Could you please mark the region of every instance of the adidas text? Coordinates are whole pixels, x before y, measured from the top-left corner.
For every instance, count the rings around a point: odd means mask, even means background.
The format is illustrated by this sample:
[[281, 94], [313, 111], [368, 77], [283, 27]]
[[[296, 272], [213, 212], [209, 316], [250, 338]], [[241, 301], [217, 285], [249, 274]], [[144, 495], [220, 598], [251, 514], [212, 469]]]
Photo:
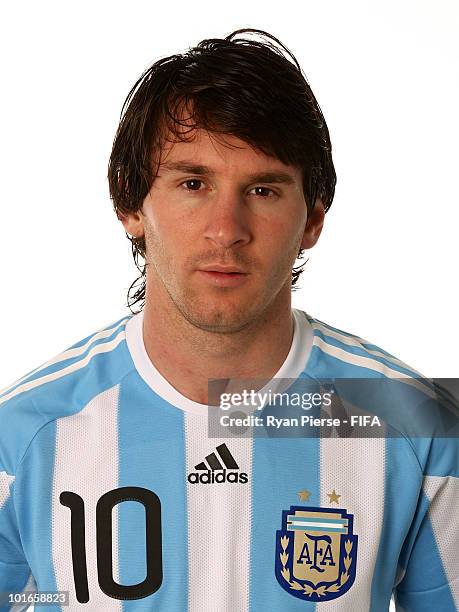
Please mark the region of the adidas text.
[[227, 472], [226, 470], [220, 470], [216, 471], [208, 470], [201, 472], [191, 472], [188, 476], [188, 481], [192, 484], [206, 484], [223, 483], [227, 482], [232, 483], [248, 483], [248, 477], [247, 473], [234, 471]]

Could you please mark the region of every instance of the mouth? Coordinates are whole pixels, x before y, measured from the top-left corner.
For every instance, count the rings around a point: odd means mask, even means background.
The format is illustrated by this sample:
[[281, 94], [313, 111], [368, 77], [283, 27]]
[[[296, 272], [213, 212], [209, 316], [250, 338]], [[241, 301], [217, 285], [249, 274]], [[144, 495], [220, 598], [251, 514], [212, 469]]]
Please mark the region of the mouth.
[[249, 276], [249, 274], [241, 272], [224, 272], [216, 270], [197, 270], [198, 274], [203, 278], [215, 286], [227, 287], [231, 287], [238, 286], [242, 284], [246, 281]]

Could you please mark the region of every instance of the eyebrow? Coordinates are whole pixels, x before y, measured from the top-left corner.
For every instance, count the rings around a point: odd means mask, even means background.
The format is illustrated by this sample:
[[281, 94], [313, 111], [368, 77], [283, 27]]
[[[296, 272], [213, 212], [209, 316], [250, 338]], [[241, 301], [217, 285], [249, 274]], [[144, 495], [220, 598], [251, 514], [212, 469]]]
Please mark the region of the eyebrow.
[[[183, 160], [177, 161], [165, 162], [160, 165], [160, 169], [162, 168], [168, 171], [174, 171], [198, 175], [214, 176], [215, 172], [207, 166], [203, 165], [197, 165], [191, 161]], [[290, 174], [279, 171], [270, 171], [266, 172], [254, 173], [247, 175], [247, 179], [251, 182], [281, 183], [288, 184], [295, 184], [295, 178]]]

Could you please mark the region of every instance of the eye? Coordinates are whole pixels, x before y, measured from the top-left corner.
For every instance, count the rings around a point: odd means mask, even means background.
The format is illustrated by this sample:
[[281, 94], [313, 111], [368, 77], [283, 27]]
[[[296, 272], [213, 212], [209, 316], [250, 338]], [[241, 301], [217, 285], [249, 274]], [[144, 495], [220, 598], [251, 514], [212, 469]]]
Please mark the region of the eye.
[[[199, 188], [204, 184], [202, 180], [195, 178], [184, 180], [179, 186], [184, 188], [187, 191], [192, 191], [197, 192], [203, 189]], [[264, 186], [256, 186], [249, 191], [258, 190], [258, 193], [253, 194], [263, 198], [271, 197], [275, 197], [277, 195], [275, 191], [271, 189]]]
[[271, 194], [276, 195], [274, 191], [272, 189], [262, 186], [257, 186], [252, 189], [259, 190], [261, 190], [265, 192], [263, 193], [258, 193], [254, 194], [263, 197], [270, 197], [268, 196], [267, 196], [266, 192], [270, 192]]
[[[202, 184], [203, 182], [202, 180], [194, 178], [190, 179], [188, 179], [179, 185], [182, 186], [186, 185], [185, 189], [189, 191], [199, 191], [199, 184]], [[196, 189], [196, 184], [198, 184], [198, 186]]]

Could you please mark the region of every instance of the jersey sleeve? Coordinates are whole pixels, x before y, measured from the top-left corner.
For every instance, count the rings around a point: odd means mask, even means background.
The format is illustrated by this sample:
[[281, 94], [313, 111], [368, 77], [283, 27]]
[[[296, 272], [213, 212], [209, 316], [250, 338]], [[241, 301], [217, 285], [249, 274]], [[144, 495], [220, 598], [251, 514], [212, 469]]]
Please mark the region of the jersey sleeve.
[[429, 442], [424, 464], [421, 459], [421, 468], [423, 472], [422, 488], [409, 532], [402, 547], [394, 590], [394, 599], [397, 612], [426, 612], [432, 610], [442, 610], [442, 612], [456, 612], [459, 608], [459, 439], [453, 436], [449, 438], [436, 438]]
[[29, 399], [23, 400], [19, 394], [10, 399], [5, 401], [5, 395], [0, 395], [0, 612], [12, 611], [17, 612], [29, 609], [29, 604], [11, 603], [8, 593], [21, 593], [25, 591], [37, 592], [36, 583], [24, 553], [18, 521], [16, 479], [17, 469], [25, 450], [38, 427], [39, 423], [33, 403]]
[[14, 476], [10, 475], [0, 463], [0, 612], [13, 610], [17, 612], [28, 609], [29, 604], [11, 604], [8, 600], [8, 593], [20, 593], [24, 591], [36, 591], [36, 584], [23, 552], [17, 524], [13, 498]]

